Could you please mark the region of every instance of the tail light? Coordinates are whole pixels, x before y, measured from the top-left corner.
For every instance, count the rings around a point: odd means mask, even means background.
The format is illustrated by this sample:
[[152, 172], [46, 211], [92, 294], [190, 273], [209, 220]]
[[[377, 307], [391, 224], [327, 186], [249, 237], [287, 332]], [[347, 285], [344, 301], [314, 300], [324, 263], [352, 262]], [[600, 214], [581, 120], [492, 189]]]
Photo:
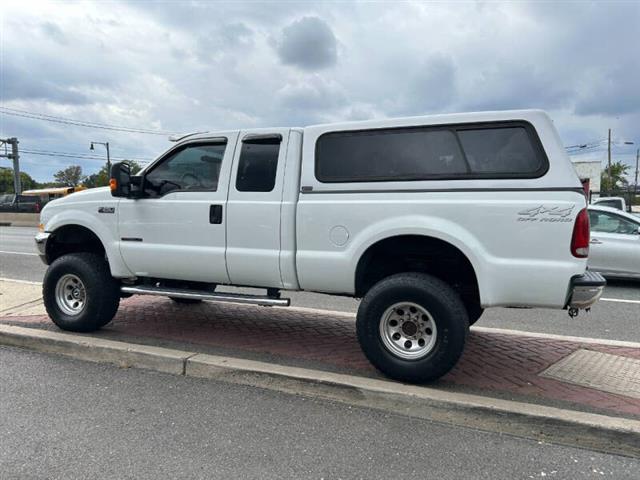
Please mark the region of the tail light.
[[577, 216], [575, 222], [571, 242], [571, 252], [574, 257], [581, 258], [588, 258], [590, 237], [590, 224], [587, 208], [581, 210]]

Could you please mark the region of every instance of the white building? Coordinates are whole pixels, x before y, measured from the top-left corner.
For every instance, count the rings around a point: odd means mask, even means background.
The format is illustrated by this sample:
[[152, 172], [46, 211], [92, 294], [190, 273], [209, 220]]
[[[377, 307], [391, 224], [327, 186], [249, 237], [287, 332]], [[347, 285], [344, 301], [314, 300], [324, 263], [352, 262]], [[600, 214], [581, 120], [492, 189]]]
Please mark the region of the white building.
[[592, 193], [600, 193], [601, 183], [601, 174], [602, 168], [600, 159], [586, 159], [578, 157], [571, 157], [571, 160], [577, 173], [581, 180], [589, 180], [589, 188]]

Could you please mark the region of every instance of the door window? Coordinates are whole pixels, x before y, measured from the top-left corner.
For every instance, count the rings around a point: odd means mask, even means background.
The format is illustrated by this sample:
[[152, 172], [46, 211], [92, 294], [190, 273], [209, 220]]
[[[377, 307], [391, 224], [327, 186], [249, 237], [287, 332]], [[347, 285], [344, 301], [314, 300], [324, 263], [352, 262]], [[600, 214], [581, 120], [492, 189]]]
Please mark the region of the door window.
[[591, 231], [595, 232], [606, 233], [631, 234], [637, 233], [640, 224], [636, 223], [617, 215], [606, 212], [591, 210], [589, 212]]
[[249, 139], [243, 140], [240, 156], [236, 181], [236, 190], [240, 192], [268, 192], [272, 191], [275, 185], [278, 159], [281, 141], [281, 137], [279, 136], [273, 136]]
[[222, 162], [227, 142], [211, 144], [190, 144], [170, 153], [165, 159], [145, 175], [145, 192], [151, 196], [161, 196], [174, 191], [216, 191]]

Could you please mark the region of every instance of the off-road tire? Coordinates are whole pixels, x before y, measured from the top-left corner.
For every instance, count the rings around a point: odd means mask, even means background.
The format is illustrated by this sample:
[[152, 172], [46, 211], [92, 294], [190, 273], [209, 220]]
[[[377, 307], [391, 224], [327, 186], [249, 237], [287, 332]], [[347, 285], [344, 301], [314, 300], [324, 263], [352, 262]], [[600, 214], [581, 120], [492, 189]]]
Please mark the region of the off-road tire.
[[[457, 293], [446, 283], [430, 275], [421, 273], [403, 273], [387, 277], [376, 284], [368, 291], [361, 303], [357, 315], [356, 327], [358, 340], [365, 355], [374, 366], [386, 375], [394, 379], [411, 383], [424, 383], [431, 382], [443, 376], [453, 368], [462, 354], [469, 328], [468, 315], [464, 304]], [[402, 302], [406, 302], [418, 305], [430, 314], [437, 331], [435, 342], [425, 357], [414, 359], [402, 358], [394, 353], [385, 345], [381, 331], [381, 323], [386, 312], [394, 305]]]
[[484, 309], [482, 308], [478, 305], [470, 307], [467, 310], [469, 322], [469, 326], [473, 325], [480, 319], [484, 312]]
[[[61, 256], [50, 265], [45, 275], [43, 283], [43, 298], [46, 311], [53, 322], [61, 329], [76, 332], [89, 332], [97, 330], [109, 323], [116, 314], [120, 299], [120, 283], [111, 276], [108, 263], [103, 256], [91, 253], [72, 253]], [[76, 276], [84, 284], [85, 298], [85, 303], [83, 308], [78, 314], [71, 315], [63, 311], [56, 300], [56, 287], [61, 279], [68, 274]]]

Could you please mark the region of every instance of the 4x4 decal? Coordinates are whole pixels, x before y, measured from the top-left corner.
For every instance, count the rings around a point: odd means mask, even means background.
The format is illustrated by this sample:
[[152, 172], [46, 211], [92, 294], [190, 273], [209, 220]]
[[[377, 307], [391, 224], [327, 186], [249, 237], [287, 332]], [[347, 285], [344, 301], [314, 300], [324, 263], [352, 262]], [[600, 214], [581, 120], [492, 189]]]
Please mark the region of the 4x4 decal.
[[523, 222], [571, 222], [574, 215], [572, 215], [575, 205], [569, 206], [571, 207], [562, 208], [558, 206], [548, 207], [544, 205], [539, 206], [518, 212], [518, 221]]

